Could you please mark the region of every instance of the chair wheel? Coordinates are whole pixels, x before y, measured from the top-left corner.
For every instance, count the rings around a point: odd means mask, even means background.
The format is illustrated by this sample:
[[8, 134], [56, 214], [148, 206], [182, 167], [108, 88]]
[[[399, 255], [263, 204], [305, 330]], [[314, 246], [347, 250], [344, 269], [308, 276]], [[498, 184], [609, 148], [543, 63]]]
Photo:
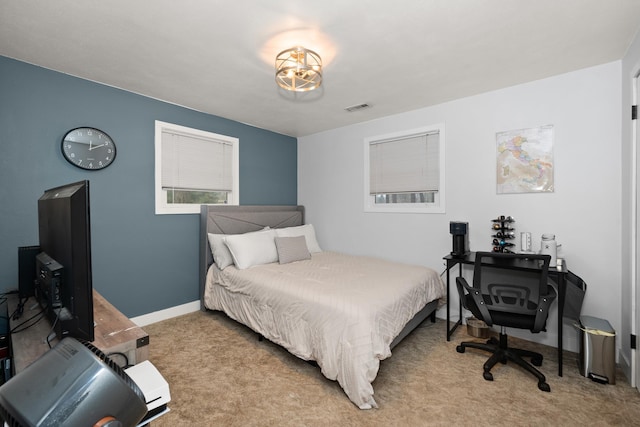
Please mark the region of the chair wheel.
[[538, 367], [542, 365], [543, 359], [542, 357], [532, 357], [531, 360], [531, 362], [533, 365]]
[[465, 347], [461, 346], [463, 345], [459, 345], [456, 347], [456, 351], [459, 353], [465, 353]]
[[485, 380], [489, 381], [493, 381], [493, 376], [490, 372], [486, 371], [482, 373]]
[[499, 341], [494, 337], [490, 337], [486, 342], [486, 344], [493, 345], [498, 345], [499, 343]]
[[550, 392], [550, 386], [545, 382], [539, 382], [538, 385], [538, 387], [541, 391]]

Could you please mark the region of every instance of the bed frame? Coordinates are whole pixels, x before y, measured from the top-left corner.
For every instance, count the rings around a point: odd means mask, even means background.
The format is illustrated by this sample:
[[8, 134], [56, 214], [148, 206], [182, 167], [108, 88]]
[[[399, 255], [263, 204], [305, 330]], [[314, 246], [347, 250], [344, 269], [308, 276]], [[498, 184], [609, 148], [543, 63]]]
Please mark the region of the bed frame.
[[[200, 219], [200, 266], [199, 270], [201, 310], [207, 311], [204, 302], [204, 296], [206, 277], [208, 269], [213, 262], [213, 257], [209, 246], [207, 234], [211, 233], [218, 234], [239, 234], [259, 230], [265, 227], [280, 228], [304, 225], [304, 206], [243, 206], [221, 205], [202, 205]], [[423, 322], [429, 316], [434, 323], [438, 300], [429, 303], [412, 319], [391, 343], [391, 348], [395, 347], [398, 343]]]

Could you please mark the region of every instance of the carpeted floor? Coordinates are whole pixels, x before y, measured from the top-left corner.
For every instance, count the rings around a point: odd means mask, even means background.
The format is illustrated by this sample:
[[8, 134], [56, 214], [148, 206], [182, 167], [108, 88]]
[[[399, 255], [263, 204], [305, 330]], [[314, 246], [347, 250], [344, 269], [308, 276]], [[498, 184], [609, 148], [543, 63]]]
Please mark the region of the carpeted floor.
[[616, 385], [597, 384], [579, 375], [575, 353], [565, 352], [564, 377], [558, 377], [555, 349], [515, 339], [520, 347], [541, 351], [545, 357], [542, 369], [551, 388], [551, 394], [540, 391], [534, 378], [515, 365], [497, 365], [493, 370], [494, 382], [484, 381], [481, 368], [488, 355], [471, 349], [461, 355], [454, 350], [458, 342], [469, 339], [464, 328], [459, 328], [450, 342], [446, 342], [444, 321], [425, 322], [394, 349], [392, 357], [382, 362], [378, 376], [373, 384], [379, 408], [362, 411], [350, 402], [337, 383], [323, 377], [319, 369], [291, 355], [282, 348], [267, 341], [259, 341], [256, 334], [220, 313], [196, 312], [144, 327], [150, 336], [150, 359], [169, 383], [171, 393], [170, 412], [152, 423], [152, 427], [169, 426], [422, 426], [430, 425], [486, 426], [575, 426], [640, 425], [640, 394], [618, 370]]

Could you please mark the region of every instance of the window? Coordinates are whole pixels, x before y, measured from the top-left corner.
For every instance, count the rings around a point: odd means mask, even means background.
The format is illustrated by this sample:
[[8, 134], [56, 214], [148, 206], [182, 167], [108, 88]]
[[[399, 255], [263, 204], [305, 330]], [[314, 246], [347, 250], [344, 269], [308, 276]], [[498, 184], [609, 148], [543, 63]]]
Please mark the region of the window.
[[366, 138], [364, 143], [365, 161], [365, 212], [410, 212], [445, 213], [444, 192], [444, 125], [439, 125], [386, 135]]
[[226, 204], [237, 205], [239, 201], [239, 139], [163, 122], [155, 121], [155, 184], [156, 214], [183, 213], [200, 213], [200, 204]]

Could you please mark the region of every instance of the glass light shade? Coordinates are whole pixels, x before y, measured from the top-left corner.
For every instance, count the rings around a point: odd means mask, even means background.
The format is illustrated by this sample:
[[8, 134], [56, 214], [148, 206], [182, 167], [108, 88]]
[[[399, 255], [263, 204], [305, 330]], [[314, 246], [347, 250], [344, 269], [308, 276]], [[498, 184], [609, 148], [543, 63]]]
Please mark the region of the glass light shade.
[[278, 54], [275, 62], [276, 72], [275, 79], [279, 86], [287, 90], [299, 92], [305, 92], [315, 89], [321, 85], [322, 81], [322, 60], [318, 54], [301, 46], [297, 46], [283, 51]]

